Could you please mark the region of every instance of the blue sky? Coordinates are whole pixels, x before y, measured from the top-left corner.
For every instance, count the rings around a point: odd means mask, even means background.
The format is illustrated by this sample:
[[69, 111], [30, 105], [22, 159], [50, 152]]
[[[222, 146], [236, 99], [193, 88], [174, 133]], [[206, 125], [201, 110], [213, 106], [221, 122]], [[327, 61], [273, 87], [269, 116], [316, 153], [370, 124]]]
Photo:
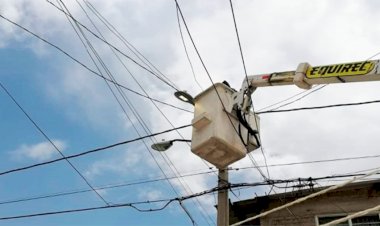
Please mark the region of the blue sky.
[[[0, 81], [65, 155], [69, 155], [139, 137], [134, 125], [141, 136], [146, 133], [126, 103], [122, 103], [132, 124], [113, 97], [105, 82], [55, 49], [0, 18]], [[313, 65], [320, 65], [364, 60], [380, 51], [380, 29], [377, 25], [379, 4], [375, 1], [274, 1], [233, 1], [249, 75], [296, 69], [297, 64], [306, 61]], [[373, 155], [378, 153], [378, 121], [379, 105], [283, 114], [261, 115], [261, 133], [264, 150], [269, 164], [296, 162], [343, 157]], [[97, 1], [90, 1], [128, 40], [181, 89], [195, 96], [200, 90], [194, 79], [180, 39], [174, 1], [135, 1], [129, 0]], [[191, 153], [187, 144], [177, 144], [166, 154], [150, 153], [141, 141], [74, 159], [71, 161], [94, 187], [164, 177], [151, 155], [155, 156], [160, 166], [169, 177], [209, 171], [205, 163]], [[195, 41], [214, 80], [218, 82], [227, 80], [235, 89], [239, 89], [244, 77], [228, 1], [179, 1]], [[5, 93], [0, 89], [0, 141], [1, 172], [7, 170], [57, 158], [58, 154]], [[45, 1], [0, 0], [0, 13], [54, 43], [95, 71], [94, 65], [64, 15]], [[3, 221], [1, 225], [191, 225], [190, 220], [176, 202], [162, 211], [142, 213], [130, 208], [121, 208], [88, 212]], [[65, 161], [28, 170], [0, 176], [0, 203], [4, 201], [88, 188], [85, 183]], [[379, 82], [330, 85], [288, 107], [300, 107], [374, 100], [380, 99]], [[0, 205], [0, 217], [105, 205], [92, 191], [75, 195]], [[126, 91], [128, 98], [151, 132], [158, 132], [180, 126], [191, 123], [192, 114], [157, 103], [167, 120], [150, 101]], [[300, 165], [289, 167], [270, 167], [271, 178], [279, 179], [348, 173], [378, 167], [377, 158], [347, 162], [337, 162], [314, 165]], [[103, 190], [99, 193], [109, 202], [120, 203], [172, 198], [177, 196], [166, 181]], [[123, 62], [150, 96], [192, 111], [191, 107], [173, 97], [174, 90], [120, 55]], [[107, 46], [92, 36], [87, 34], [103, 60], [120, 83], [139, 92], [143, 92]], [[180, 196], [216, 187], [217, 177], [212, 173], [170, 181]], [[294, 86], [258, 89], [254, 94], [254, 108], [259, 109], [302, 91]], [[207, 195], [197, 200], [202, 207], [190, 200], [184, 202], [199, 225], [208, 225], [202, 213], [215, 219], [215, 196]], [[211, 85], [185, 34], [185, 39], [198, 82], [205, 88]], [[255, 182], [264, 180], [255, 169], [231, 172], [231, 182]], [[99, 20], [95, 20], [106, 39], [128, 55], [134, 56]], [[264, 194], [269, 188], [261, 187], [248, 189], [230, 195], [233, 201]], [[84, 13], [75, 1], [64, 1], [76, 19], [93, 29]], [[176, 132], [156, 136], [156, 140], [180, 138]], [[252, 155], [260, 166], [264, 164], [262, 153], [256, 150]], [[233, 165], [237, 167], [253, 166], [248, 157]], [[185, 138], [191, 138], [191, 127], [180, 131]], [[146, 146], [150, 146], [154, 140], [146, 139]], [[153, 208], [158, 206], [153, 204], [140, 207]]]

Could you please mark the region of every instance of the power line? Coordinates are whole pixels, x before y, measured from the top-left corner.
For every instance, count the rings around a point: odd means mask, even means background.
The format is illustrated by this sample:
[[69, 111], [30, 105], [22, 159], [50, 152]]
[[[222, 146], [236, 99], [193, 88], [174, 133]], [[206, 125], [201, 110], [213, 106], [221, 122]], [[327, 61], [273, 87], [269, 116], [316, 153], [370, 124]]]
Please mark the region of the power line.
[[[366, 156], [361, 156], [341, 158], [328, 159], [298, 162], [287, 163], [275, 164], [271, 164], [267, 166], [269, 167], [289, 166], [298, 165], [311, 164], [332, 162], [365, 159], [375, 158], [379, 158], [380, 155], [370, 155]], [[66, 156], [67, 159], [74, 158], [104, 150], [125, 144], [131, 143], [143, 139], [145, 139], [151, 136], [155, 136], [173, 131], [174, 129], [170, 129], [164, 131], [141, 137], [133, 139], [94, 149], [68, 156]], [[53, 163], [64, 160], [64, 157], [56, 159], [15, 169], [0, 172], [0, 176], [11, 173], [25, 170], [44, 165], [52, 164]], [[267, 167], [258, 165], [256, 166], [233, 168], [228, 168], [228, 170], [233, 171], [244, 170], [254, 168]], [[194, 176], [202, 174], [216, 173], [214, 169], [213, 171], [208, 171], [195, 174], [181, 175], [180, 177]], [[79, 193], [90, 191], [88, 190], [81, 190], [79, 191], [74, 191], [64, 192], [63, 196], [64, 195]], [[166, 178], [160, 178], [162, 179], [147, 180], [141, 183], [148, 183], [162, 180], [166, 180]], [[17, 200], [0, 202], [0, 205], [10, 202], [18, 202]], [[183, 129], [192, 125], [183, 125], [185, 126], [177, 127], [176, 129]], [[98, 190], [105, 189], [105, 185], [94, 189]], [[111, 188], [123, 186], [123, 184], [119, 185], [111, 186]], [[32, 198], [24, 198], [27, 199], [39, 199], [42, 197]], [[50, 194], [46, 196], [57, 196], [54, 194]], [[178, 177], [172, 177], [167, 179], [173, 179]], [[136, 184], [135, 182], [131, 184]], [[138, 181], [137, 184], [140, 184]]]
[[124, 53], [119, 49], [108, 42], [104, 39], [100, 37], [81, 23], [74, 18], [71, 14], [66, 12], [62, 9], [61, 9], [53, 3], [48, 0], [45, 0], [49, 3], [67, 16], [68, 16], [76, 23], [80, 26], [82, 27], [89, 32], [94, 36], [101, 41], [105, 43], [112, 48], [124, 56], [138, 66], [156, 77], [170, 87], [177, 91], [179, 91], [177, 88], [162, 78], [151, 70], [142, 65], [132, 58], [131, 57]]
[[91, 3], [85, 0], [83, 0], [83, 1], [93, 14], [97, 16], [100, 21], [102, 21], [105, 26], [130, 50], [135, 56], [151, 70], [155, 70], [159, 75], [163, 77], [175, 87], [178, 89], [178, 87], [153, 64], [133, 45], [109, 22]]
[[[186, 29], [187, 32], [194, 48], [203, 67], [214, 88], [216, 92], [220, 102], [224, 110], [226, 110], [226, 109], [221, 98], [219, 93], [216, 88], [215, 84], [200, 54], [197, 47], [196, 46], [194, 41], [190, 32], [183, 14], [181, 9], [177, 1], [178, 0], [174, 0], [176, 4], [177, 9], [179, 12]], [[229, 115], [227, 114], [228, 117], [230, 121], [236, 132], [237, 132], [236, 128], [235, 128]]]
[[[147, 126], [138, 112], [134, 107], [130, 101], [125, 95], [120, 88], [116, 87], [126, 104], [131, 108], [132, 112], [135, 116], [147, 134], [151, 133]], [[142, 86], [128, 69], [124, 63], [121, 60], [114, 50], [110, 47], [112, 52], [116, 55], [117, 58], [127, 71], [132, 77], [139, 86], [144, 93], [149, 97], [149, 96], [145, 90]], [[97, 27], [87, 13], [80, 3], [77, 0], [77, 2], [80, 6], [86, 15], [101, 37], [105, 40], [104, 36], [101, 33]], [[101, 58], [97, 57], [102, 66], [110, 78], [116, 82], [116, 80], [112, 74], [104, 63]], [[132, 124], [138, 135], [140, 135], [140, 134], [137, 129], [133, 124], [134, 124], [126, 112], [124, 108], [114, 93], [111, 88], [111, 90], [123, 111]], [[167, 179], [167, 176], [154, 156], [151, 152], [144, 140], [143, 140], [144, 145], [150, 154], [151, 156], [157, 164], [161, 171], [165, 176]], [[189, 212], [181, 202], [180, 204], [181, 206], [185, 212], [192, 222], [194, 224], [195, 224], [195, 220], [194, 219]], [[175, 193], [178, 195], [178, 194], [174, 187], [170, 182], [171, 181], [167, 180]], [[166, 117], [161, 111], [156, 104], [152, 101], [152, 102], [155, 106], [164, 116], [166, 119]], [[96, 51], [92, 48], [95, 54], [97, 55]], [[91, 46], [90, 42], [87, 44]], [[79, 26], [78, 28], [80, 30], [81, 30]], [[81, 34], [85, 37], [83, 33]], [[167, 164], [170, 166], [169, 162]], [[175, 128], [172, 124], [171, 125]]]
[[[116, 208], [125, 207], [130, 207], [135, 209], [141, 212], [150, 212], [163, 210], [167, 207], [172, 203], [176, 201], [180, 202], [197, 197], [205, 195], [216, 192], [220, 190], [226, 190], [236, 188], [261, 186], [287, 183], [304, 181], [307, 182], [326, 179], [326, 178], [337, 177], [339, 176], [326, 176], [328, 177], [310, 178], [299, 178], [283, 180], [273, 180], [261, 182], [248, 183], [244, 183], [228, 184], [222, 187], [216, 187], [200, 192], [185, 196], [168, 199], [153, 200], [134, 202], [127, 203], [113, 204], [106, 206], [93, 207], [87, 208], [75, 209], [59, 211], [38, 213], [24, 215], [20, 215], [7, 217], [1, 217], [0, 220], [7, 220], [24, 218], [28, 218], [40, 216], [55, 215], [60, 214], [80, 212], [91, 211], [96, 210]], [[378, 173], [378, 168], [376, 172], [374, 171], [368, 174], [363, 174], [363, 176], [359, 178], [354, 178], [342, 184], [336, 185], [312, 194], [313, 196], [317, 196], [317, 193], [323, 194], [327, 192], [344, 186], [352, 182], [361, 178], [366, 177], [375, 173]], [[138, 208], [137, 205], [146, 204], [161, 203], [165, 203], [162, 207], [145, 209]], [[341, 177], [347, 177], [353, 175], [341, 175]]]
[[[25, 218], [29, 218], [33, 217], [44, 216], [62, 214], [72, 213], [79, 212], [84, 212], [97, 210], [106, 209], [116, 208], [127, 207], [133, 208], [141, 212], [150, 212], [163, 210], [165, 208], [171, 203], [175, 200], [155, 200], [153, 201], [139, 202], [131, 203], [115, 204], [104, 206], [86, 208], [57, 211], [39, 213], [23, 215], [14, 216], [6, 217], [1, 217], [0, 220], [7, 220]], [[150, 209], [140, 209], [135, 206], [135, 205], [140, 204], [144, 204], [159, 203], [161, 202], [165, 202], [167, 203], [163, 206], [158, 208]]]
[[[248, 86], [250, 87], [249, 82], [248, 76], [245, 63], [243, 52], [242, 48], [239, 34], [235, 16], [232, 0], [229, 0], [230, 3], [230, 7], [233, 19], [235, 31], [238, 43], [241, 59], [244, 71], [246, 81]], [[264, 159], [265, 165], [267, 165], [267, 161], [263, 146], [261, 136], [259, 132], [258, 135], [259, 139], [261, 142], [260, 149]], [[257, 164], [252, 155], [253, 154], [248, 153], [248, 155], [253, 165], [257, 165]], [[270, 178], [270, 175], [268, 167], [266, 167], [268, 178]], [[255, 120], [255, 124], [256, 128], [259, 128], [257, 120]], [[265, 175], [260, 171], [259, 171], [262, 176], [266, 179]], [[252, 107], [254, 111], [254, 106], [252, 103]]]
[[[143, 120], [137, 110], [132, 110], [136, 116], [143, 129], [144, 129], [146, 133], [151, 133], [151, 132], [148, 127]], [[163, 158], [170, 168], [175, 174], [179, 174], [178, 171], [175, 166], [171, 161], [166, 154], [163, 154]], [[124, 67], [147, 96], [149, 96], [144, 89], [138, 82], [136, 79], [126, 67], [116, 54], [117, 53], [114, 53], [122, 64], [123, 64]], [[173, 127], [174, 129], [174, 126], [166, 116], [157, 105], [153, 102], [153, 103], [155, 106], [165, 118]], [[102, 16], [96, 11], [96, 15], [94, 11], [95, 10], [97, 10], [91, 5], [91, 8], [93, 8], [92, 12], [100, 19], [99, 16]], [[185, 187], [184, 183], [181, 181], [179, 181], [181, 185]], [[191, 188], [185, 183], [190, 191], [191, 191]], [[197, 199], [197, 201], [201, 208], [203, 208], [202, 207]], [[179, 132], [177, 133], [182, 137], [183, 137]], [[100, 34], [104, 40], [106, 39]], [[133, 104], [132, 107], [130, 107], [134, 109]], [[96, 26], [92, 23], [95, 27], [96, 29]], [[124, 96], [122, 93], [120, 94], [123, 96]], [[104, 23], [103, 19], [102, 22]], [[173, 167], [174, 169], [174, 170], [172, 169]], [[185, 190], [187, 190], [186, 187]], [[175, 169], [175, 173], [174, 171]]]
[[134, 46], [110, 23], [91, 3], [85, 0], [83, 0], [83, 1], [93, 14], [97, 16], [100, 21], [102, 21], [105, 26], [123, 43], [135, 56], [151, 70], [153, 71], [153, 68], [157, 72], [174, 86], [177, 88], [177, 86], [167, 77], [154, 65]]
[[[101, 75], [101, 77], [102, 77], [102, 76]], [[174, 126], [173, 125], [173, 127], [174, 127]]]
[[[220, 188], [216, 187], [211, 189], [201, 192], [186, 196], [178, 197], [170, 199], [152, 200], [137, 202], [126, 203], [118, 204], [114, 204], [103, 206], [94, 207], [77, 209], [65, 210], [60, 211], [46, 212], [30, 214], [13, 216], [5, 217], [0, 217], [0, 220], [7, 220], [24, 218], [28, 218], [42, 216], [62, 214], [79, 212], [83, 212], [96, 210], [116, 208], [125, 207], [130, 207], [135, 209], [141, 212], [148, 212], [159, 211], [164, 209], [169, 206], [172, 202], [177, 201], [181, 204], [183, 201], [200, 196], [211, 193], [215, 192], [221, 189], [228, 189], [226, 188]], [[142, 209], [138, 208], [136, 205], [146, 204], [159, 203], [163, 202], [167, 202], [163, 206], [158, 208]]]
[[[309, 164], [321, 163], [332, 162], [342, 161], [355, 160], [361, 159], [378, 158], [380, 157], [380, 155], [369, 155], [367, 156], [359, 156], [355, 157], [337, 158], [331, 159], [317, 160], [309, 161], [295, 162], [289, 163], [271, 164], [267, 166], [269, 167], [288, 166], [298, 165]], [[230, 168], [228, 169], [235, 170], [248, 169], [253, 167], [249, 166], [251, 167]], [[265, 165], [263, 166], [255, 166], [258, 167], [266, 167]]]
[[[226, 111], [226, 109], [221, 98], [219, 93], [211, 76], [197, 48], [190, 32], [183, 14], [181, 9], [177, 1], [178, 0], [174, 0], [176, 4], [177, 9], [179, 12], [182, 20], [185, 26], [187, 32], [194, 48], [203, 67], [215, 90], [221, 104], [224, 110]], [[236, 132], [238, 132], [237, 131], [228, 113], [226, 113], [232, 126], [233, 126]]]
[[[36, 37], [49, 44], [62, 52], [66, 55], [92, 72], [100, 77], [101, 77], [106, 80], [115, 84], [116, 85], [120, 86], [122, 85], [118, 84], [111, 80], [106, 78], [103, 76], [90, 69], [82, 63], [77, 60], [57, 46], [51, 43], [37, 35], [33, 33], [27, 29], [13, 22], [1, 15], [0, 15], [2, 18], [15, 25], [19, 27]], [[21, 168], [15, 170], [18, 171], [34, 167], [39, 165], [43, 165], [48, 163], [43, 163], [45, 164], [38, 164], [31, 166]], [[56, 160], [55, 161], [51, 161], [51, 162], [55, 162], [60, 160]], [[14, 172], [14, 170], [11, 170], [11, 172]], [[5, 173], [10, 173], [9, 171]], [[186, 213], [188, 213], [187, 210]], [[133, 92], [136, 93], [138, 92]], [[148, 96], [147, 98], [149, 98]]]
[[40, 133], [62, 157], [62, 160], [65, 160], [70, 166], [82, 179], [91, 189], [107, 206], [109, 204], [108, 203], [93, 187], [90, 183], [84, 176], [74, 165], [74, 164], [70, 162], [62, 152], [47, 135], [37, 123], [32, 118], [13, 96], [6, 88], [2, 83], [1, 81], [0, 83], [1, 88], [5, 91], [5, 92], [12, 100], [28, 119]]
[[366, 61], [367, 61], [379, 55], [380, 53], [380, 52], [378, 52], [373, 55], [367, 58]]
[[[230, 116], [227, 112], [223, 102], [218, 91], [212, 78], [201, 56], [195, 43], [188, 27], [185, 19], [179, 4], [177, 0], [174, 0], [176, 5], [177, 11], [179, 13], [184, 24], [188, 35], [194, 48], [201, 63], [207, 75], [211, 82], [213, 87], [224, 110], [229, 120], [237, 135], [239, 135], [239, 133], [234, 125]], [[260, 168], [256, 168], [264, 178], [266, 178], [264, 174], [262, 172]], [[254, 166], [255, 164], [255, 162], [252, 156], [250, 154], [249, 156], [253, 164]], [[243, 140], [240, 141], [242, 142], [244, 146], [244, 144]]]
[[196, 77], [194, 70], [193, 65], [190, 59], [187, 49], [186, 45], [182, 31], [182, 29], [179, 15], [179, 11], [177, 7], [176, 8], [177, 22], [178, 24], [180, 35], [185, 52], [186, 56], [192, 71], [193, 77], [196, 83], [201, 90], [203, 90], [202, 86], [199, 83]]
[[[0, 201], [0, 205], [14, 203], [36, 200], [41, 199], [57, 197], [70, 195], [89, 192], [93, 190], [85, 189], [80, 189], [76, 190], [66, 191], [51, 193], [49, 194], [37, 195], [9, 200]], [[172, 177], [165, 178], [147, 179], [143, 179], [122, 183], [104, 185], [96, 187], [95, 186], [95, 190], [104, 190], [124, 187], [136, 185], [140, 185], [144, 184], [157, 182], [167, 180], [177, 179], [179, 176], [174, 176]], [[366, 175], [360, 171], [358, 172], [352, 172], [347, 174], [343, 174], [335, 175], [313, 178], [312, 177], [306, 178], [302, 178], [294, 179], [292, 180], [306, 181], [312, 179], [313, 181], [320, 180], [332, 179], [359, 176]], [[291, 165], [298, 164], [317, 163], [333, 161], [348, 160], [360, 159], [369, 158], [380, 157], [380, 154], [375, 156], [363, 156], [352, 158], [335, 159], [314, 161], [315, 162], [305, 162], [282, 164], [272, 165], [268, 165], [268, 167]], [[189, 173], [180, 175], [181, 178], [211, 174], [216, 172], [216, 170], [209, 170], [196, 173]], [[227, 168], [231, 171], [236, 171], [250, 169], [254, 167], [241, 167], [239, 168]], [[278, 180], [269, 180], [272, 181], [280, 181]], [[257, 166], [260, 167], [266, 167], [264, 166]]]
[[[75, 189], [77, 190], [64, 191], [47, 194], [36, 195], [25, 197], [20, 198], [16, 198], [9, 200], [0, 201], [0, 205], [15, 203], [44, 199], [58, 197], [71, 195], [85, 193], [92, 191], [88, 189]], [[177, 175], [172, 177], [152, 179], [141, 179], [123, 183], [109, 184], [96, 187], [94, 188], [97, 190], [105, 190], [132, 186], [158, 182], [167, 180], [171, 180], [178, 179]], [[188, 177], [198, 176], [202, 175], [211, 174], [217, 172], [214, 170], [210, 170], [212, 171], [208, 171], [190, 174], [180, 175], [181, 178]]]
[[110, 145], [102, 147], [97, 148], [83, 152], [76, 154], [67, 156], [60, 158], [31, 165], [14, 169], [1, 172], [0, 171], [0, 176], [11, 173], [25, 170], [44, 165], [46, 165], [60, 161], [67, 159], [75, 158], [89, 154], [101, 151], [108, 149], [125, 144], [130, 143], [147, 138], [154, 136], [155, 136], [173, 131], [176, 129], [180, 129], [185, 128], [190, 126], [192, 125], [186, 125], [184, 126], [178, 127], [174, 129], [171, 129], [145, 136], [140, 137], [130, 140], [124, 141]]
[[[41, 216], [54, 215], [70, 213], [81, 212], [92, 211], [96, 210], [116, 208], [125, 207], [130, 207], [136, 209], [137, 211], [144, 212], [148, 212], [159, 211], [165, 209], [170, 204], [175, 201], [177, 201], [180, 203], [183, 201], [200, 196], [211, 193], [215, 192], [221, 189], [227, 189], [225, 188], [220, 188], [216, 187], [202, 192], [201, 192], [186, 196], [169, 199], [153, 200], [138, 202], [125, 203], [119, 204], [115, 204], [104, 206], [86, 208], [58, 211], [46, 212], [30, 214], [5, 217], [1, 217], [0, 220], [7, 220], [24, 218], [28, 218]], [[167, 202], [162, 207], [151, 209], [153, 208], [147, 209], [143, 209], [137, 208], [136, 204], [137, 205], [146, 204], [158, 203], [162, 203], [163, 202]]]
[[[197, 48], [191, 34], [181, 9], [177, 0], [174, 0], [176, 4], [177, 9], [179, 12], [182, 20], [184, 24], [188, 35], [200, 61], [209, 79], [210, 80], [215, 91], [222, 106], [222, 107], [226, 114], [230, 122], [236, 133], [237, 134], [239, 135], [239, 133], [232, 121], [232, 120], [226, 109], [219, 93], [211, 76]], [[256, 168], [265, 179], [266, 177], [261, 170], [262, 169]], [[252, 162], [255, 166], [255, 163], [252, 156], [249, 155]], [[240, 141], [242, 142], [244, 146], [244, 144], [243, 140]]]
[[324, 84], [326, 85], [321, 86], [309, 91], [309, 92], [296, 99], [292, 101], [281, 105], [277, 107], [270, 110], [268, 111], [271, 111], [278, 110], [278, 109], [289, 105], [299, 101], [304, 98], [310, 95], [315, 92], [320, 90], [328, 85], [329, 84]]
[[244, 58], [242, 49], [239, 35], [236, 20], [234, 10], [232, 2], [232, 0], [229, 0], [234, 24], [235, 30], [239, 47], [241, 59], [243, 66], [244, 71], [247, 84], [248, 86], [249, 84], [248, 76], [247, 72]]
[[51, 46], [59, 51], [84, 68], [93, 74], [114, 84], [128, 91], [137, 95], [145, 98], [150, 99], [158, 103], [160, 103], [186, 112], [193, 113], [193, 112], [173, 105], [147, 96], [125, 86], [115, 82], [110, 79], [106, 78], [92, 69], [87, 66], [86, 65], [75, 58], [67, 52], [58, 46], [49, 41], [45, 39], [33, 32], [17, 23], [7, 18], [1, 14], [0, 13], [0, 17], [3, 19], [16, 26], [35, 37], [47, 44]]
[[289, 100], [293, 98], [303, 94], [310, 91], [311, 90], [303, 90], [303, 91], [289, 97], [280, 101], [274, 103], [266, 106], [259, 109], [258, 111], [263, 111], [265, 109], [270, 108], [276, 105], [280, 104]]
[[[128, 97], [123, 94], [122, 90], [118, 90], [121, 96], [131, 109], [133, 113], [144, 130], [148, 134], [152, 133], [151, 132], [147, 125], [142, 118], [140, 114], [129, 101]], [[129, 74], [139, 86], [144, 93], [149, 97], [148, 93], [146, 91], [143, 86], [139, 83], [135, 77], [128, 69], [113, 49], [110, 47], [112, 51], [119, 61], [122, 64]], [[179, 173], [174, 164], [170, 160], [164, 152], [163, 158], [170, 168], [175, 174], [179, 174]], [[78, 5], [79, 4], [89, 20], [101, 37], [105, 40], [105, 37], [101, 33], [95, 24], [85, 10], [77, 0]], [[175, 127], [161, 110], [152, 100], [153, 104], [157, 109], [165, 118], [172, 126], [174, 129]], [[112, 79], [116, 81], [111, 72], [107, 69], [106, 65], [102, 64], [105, 70]], [[129, 117], [120, 102], [118, 101], [120, 105], [123, 109], [126, 115], [133, 125], [132, 121]], [[178, 178], [181, 185], [187, 190], [183, 182]], [[189, 212], [185, 209], [184, 209], [191, 219], [194, 222], [193, 218], [191, 217]], [[92, 11], [96, 16], [100, 19], [99, 15]], [[150, 153], [149, 149], [144, 141], [144, 144]], [[191, 188], [185, 183], [187, 187], [191, 192]], [[177, 132], [183, 139], [183, 136], [177, 131]], [[136, 132], [140, 135], [138, 131], [135, 127]], [[200, 207], [202, 207], [198, 200], [197, 200]], [[202, 215], [206, 211], [201, 211]], [[157, 162], [158, 167], [162, 168], [161, 167]], [[166, 176], [163, 170], [161, 169], [165, 176]], [[175, 192], [174, 186], [172, 187]], [[91, 7], [95, 10], [93, 6]], [[153, 159], [155, 157], [152, 155]], [[172, 166], [174, 169], [173, 171]], [[115, 97], [117, 100], [116, 96]]]
[[296, 111], [311, 110], [315, 110], [328, 108], [343, 107], [349, 106], [366, 105], [371, 104], [380, 103], [380, 100], [376, 100], [372, 101], [360, 102], [353, 103], [339, 104], [329, 105], [310, 107], [306, 107], [290, 109], [278, 110], [273, 110], [266, 111], [256, 112], [256, 114], [263, 114], [274, 113], [291, 112]]

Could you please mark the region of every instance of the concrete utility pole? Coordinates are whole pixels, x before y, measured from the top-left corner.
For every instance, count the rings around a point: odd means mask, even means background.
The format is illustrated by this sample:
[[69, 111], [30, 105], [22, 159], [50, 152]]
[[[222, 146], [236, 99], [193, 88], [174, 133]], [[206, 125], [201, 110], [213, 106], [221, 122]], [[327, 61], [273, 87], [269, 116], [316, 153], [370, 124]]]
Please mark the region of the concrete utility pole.
[[[217, 226], [228, 226], [229, 224], [229, 209], [228, 190], [226, 189], [224, 190], [219, 190], [218, 193], [217, 215]], [[219, 188], [223, 187], [227, 187], [228, 183], [228, 171], [225, 167], [224, 169], [219, 169], [218, 180], [218, 186]]]

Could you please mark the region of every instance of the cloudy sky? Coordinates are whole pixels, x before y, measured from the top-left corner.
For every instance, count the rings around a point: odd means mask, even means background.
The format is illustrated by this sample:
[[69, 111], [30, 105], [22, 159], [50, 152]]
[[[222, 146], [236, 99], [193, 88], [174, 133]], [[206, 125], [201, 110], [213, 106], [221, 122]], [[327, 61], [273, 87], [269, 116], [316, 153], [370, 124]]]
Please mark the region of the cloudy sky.
[[[197, 56], [182, 23], [183, 35], [194, 73], [186, 56], [179, 29], [175, 2], [167, 0], [135, 0], [83, 1], [65, 0], [53, 3], [59, 8], [65, 6], [74, 18], [120, 51], [116, 51], [80, 26], [87, 39], [82, 43], [65, 14], [45, 0], [0, 0], [0, 14], [59, 47], [65, 54], [0, 17], [0, 82], [65, 156], [189, 124], [192, 119], [192, 106], [175, 99], [173, 86], [194, 96], [212, 85]], [[379, 3], [375, 0], [357, 1], [350, 0], [264, 1], [233, 0], [248, 75], [293, 70], [302, 62], [319, 65], [366, 60], [380, 51]], [[177, 143], [165, 154], [156, 153], [149, 148], [152, 143], [162, 139], [191, 138], [191, 127], [162, 135], [73, 159], [70, 161], [93, 187], [144, 182], [140, 184], [100, 190], [99, 195], [112, 204], [175, 198], [216, 187], [217, 178], [204, 161], [192, 154], [187, 143]], [[252, 156], [260, 166], [264, 165], [263, 152], [268, 165], [374, 155], [378, 154], [379, 105], [374, 105], [261, 115], [261, 135], [263, 150], [253, 151]], [[0, 217], [101, 206], [106, 204], [93, 192], [85, 192], [69, 195], [18, 202], [13, 201], [61, 193], [88, 190], [89, 186], [66, 161], [0, 176]], [[228, 81], [234, 89], [239, 89], [245, 77], [233, 23], [229, 0], [181, 1], [179, 3], [195, 43], [214, 82]], [[5, 92], [0, 88], [0, 141], [1, 172], [61, 157], [59, 153], [38, 130]], [[161, 211], [144, 213], [131, 208], [122, 208], [3, 221], [1, 225], [150, 225], [192, 225], [190, 219], [178, 203], [173, 203]], [[291, 108], [379, 100], [380, 82], [329, 85], [284, 108]], [[367, 159], [287, 166], [270, 166], [268, 170], [272, 179], [327, 176], [368, 170], [378, 166], [376, 157]], [[198, 225], [215, 225], [215, 195], [207, 195], [197, 199], [184, 201], [184, 205]], [[260, 88], [253, 94], [254, 108], [258, 110], [303, 91], [295, 86]], [[248, 157], [231, 166], [237, 168], [249, 168], [230, 172], [231, 183], [264, 181]], [[186, 110], [182, 110], [160, 103], [153, 102], [124, 89], [120, 91], [87, 69], [106, 76], [111, 74], [119, 84], [145, 95]], [[232, 201], [246, 199], [269, 192], [269, 187], [257, 187], [229, 193]], [[160, 79], [138, 66], [126, 56], [143, 65], [148, 61], [166, 77]], [[146, 181], [200, 173], [204, 174], [147, 183]], [[160, 208], [165, 202], [138, 206], [143, 209]], [[94, 48], [98, 55], [92, 54]]]

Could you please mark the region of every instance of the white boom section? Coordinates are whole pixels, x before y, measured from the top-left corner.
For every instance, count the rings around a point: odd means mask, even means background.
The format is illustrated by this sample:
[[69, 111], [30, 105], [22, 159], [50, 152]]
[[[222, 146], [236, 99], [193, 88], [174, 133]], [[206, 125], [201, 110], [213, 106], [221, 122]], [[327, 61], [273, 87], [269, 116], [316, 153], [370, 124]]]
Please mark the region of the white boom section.
[[248, 85], [246, 80], [244, 80], [241, 90], [236, 95], [235, 103], [244, 111], [248, 111], [250, 103], [250, 96], [257, 87], [261, 87], [285, 85], [290, 85], [294, 84], [303, 89], [310, 89], [313, 85], [320, 84], [342, 83], [355, 82], [376, 81], [380, 81], [380, 60], [374, 60], [370, 61], [366, 61], [318, 66], [313, 67], [307, 63], [302, 63], [297, 67], [296, 71], [275, 72], [275, 73], [256, 75], [248, 76]]
[[294, 84], [303, 89], [309, 89], [312, 85], [319, 84], [323, 84], [351, 82], [373, 81], [380, 80], [379, 67], [379, 59], [374, 61], [367, 61], [320, 66], [313, 67], [306, 63], [301, 63], [298, 67], [296, 71], [292, 71], [250, 76], [248, 78], [252, 87], [257, 87]]

